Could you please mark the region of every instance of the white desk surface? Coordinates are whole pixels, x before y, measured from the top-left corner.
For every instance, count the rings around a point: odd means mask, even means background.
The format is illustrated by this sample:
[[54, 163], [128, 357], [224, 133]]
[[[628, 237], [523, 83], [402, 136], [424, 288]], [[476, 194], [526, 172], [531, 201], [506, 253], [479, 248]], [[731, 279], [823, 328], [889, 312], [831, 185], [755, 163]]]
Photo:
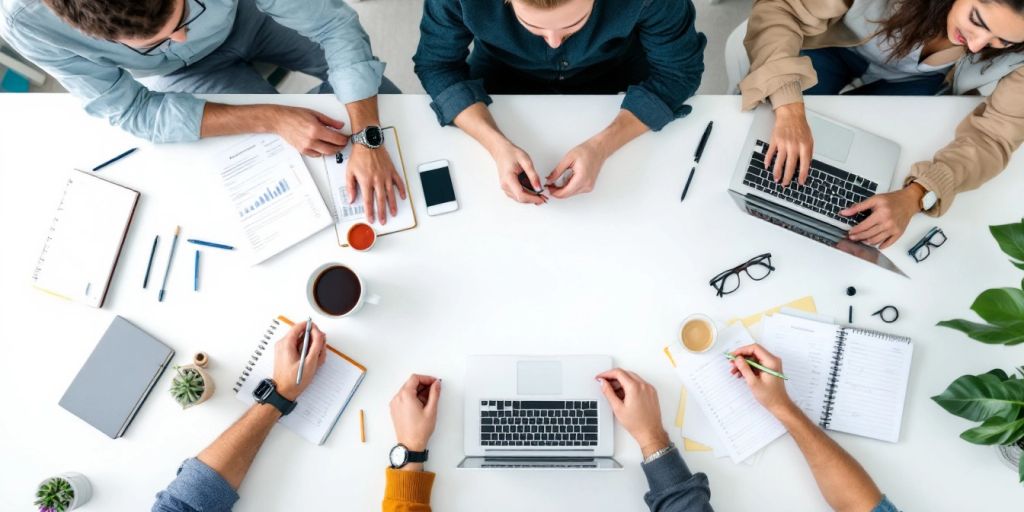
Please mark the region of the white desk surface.
[[[183, 459], [195, 455], [244, 411], [230, 389], [254, 344], [254, 336], [277, 313], [303, 318], [308, 312], [304, 289], [309, 273], [323, 261], [343, 261], [357, 269], [383, 301], [343, 320], [315, 317], [334, 345], [369, 367], [368, 376], [326, 445], [313, 447], [282, 427], [271, 433], [243, 484], [236, 510], [376, 510], [382, 496], [387, 452], [394, 442], [387, 403], [410, 372], [429, 373], [445, 380], [429, 468], [438, 473], [432, 501], [437, 511], [646, 510], [639, 450], [621, 427], [616, 427], [616, 456], [627, 468], [619, 472], [461, 472], [464, 355], [478, 353], [610, 353], [617, 365], [637, 371], [659, 389], [664, 423], [672, 434], [680, 385], [661, 352], [685, 314], [705, 311], [720, 321], [813, 294], [820, 312], [845, 320], [848, 303], [855, 305], [855, 324], [912, 336], [916, 346], [900, 442], [893, 444], [836, 433], [831, 435], [863, 464], [886, 494], [906, 510], [974, 510], [1020, 502], [1021, 488], [991, 447], [972, 446], [957, 437], [969, 424], [948, 414], [929, 399], [960, 375], [1019, 364], [1023, 348], [986, 347], [934, 323], [964, 316], [977, 293], [988, 287], [1013, 286], [1020, 278], [988, 234], [987, 225], [1019, 220], [1024, 163], [1017, 154], [1009, 170], [979, 191], [962, 195], [942, 220], [917, 215], [904, 238], [886, 253], [912, 277], [907, 280], [747, 216], [725, 192], [750, 115], [738, 112], [739, 97], [694, 97], [694, 114], [631, 143], [608, 161], [593, 193], [540, 207], [518, 205], [503, 196], [488, 154], [460, 130], [438, 126], [425, 96], [381, 97], [382, 120], [398, 127], [420, 227], [381, 239], [369, 254], [339, 248], [330, 228], [260, 266], [246, 267], [240, 254], [207, 250], [200, 293], [192, 292], [189, 247], [180, 247], [165, 303], [156, 302], [157, 286], [143, 291], [141, 283], [154, 234], [163, 238], [153, 271], [161, 278], [172, 229], [180, 223], [184, 236], [244, 245], [223, 192], [193, 145], [151, 146], [84, 114], [77, 101], [67, 95], [0, 95], [0, 320], [4, 329], [0, 376], [4, 411], [0, 416], [0, 503], [27, 511], [37, 481], [61, 470], [82, 471], [92, 480], [96, 494], [86, 510], [147, 510]], [[53, 298], [30, 288], [30, 276], [67, 169], [93, 164], [138, 144], [140, 152], [100, 173], [143, 194], [105, 309], [98, 310]], [[210, 353], [217, 392], [208, 403], [182, 412], [166, 393], [173, 372], [166, 371], [122, 440], [110, 440], [56, 404], [114, 314], [122, 315], [173, 347], [180, 365], [199, 349]], [[755, 466], [736, 465], [705, 453], [683, 453], [692, 470], [708, 473], [716, 510], [806, 511], [827, 509], [794, 442], [786, 436], [772, 444]], [[809, 107], [899, 141], [903, 149], [898, 176], [951, 139], [955, 125], [979, 100], [967, 98], [812, 98]], [[565, 151], [601, 128], [617, 113], [619, 97], [497, 97], [491, 109], [508, 136], [531, 154], [538, 169], [552, 169]], [[439, 158], [450, 159], [461, 211], [438, 217], [426, 216], [415, 165]], [[707, 279], [724, 269], [768, 250], [778, 271], [760, 283], [745, 280], [736, 294], [717, 299]], [[271, 101], [312, 107], [345, 119], [344, 108], [329, 96], [221, 97], [232, 103]], [[919, 265], [904, 252], [934, 224], [943, 227], [950, 241]], [[696, 143], [710, 118], [716, 125], [685, 204], [678, 200]], [[901, 319], [889, 327], [868, 314], [889, 303], [899, 306]], [[367, 444], [359, 444], [358, 409], [366, 410]], [[852, 301], [843, 293], [850, 284], [859, 289]]]

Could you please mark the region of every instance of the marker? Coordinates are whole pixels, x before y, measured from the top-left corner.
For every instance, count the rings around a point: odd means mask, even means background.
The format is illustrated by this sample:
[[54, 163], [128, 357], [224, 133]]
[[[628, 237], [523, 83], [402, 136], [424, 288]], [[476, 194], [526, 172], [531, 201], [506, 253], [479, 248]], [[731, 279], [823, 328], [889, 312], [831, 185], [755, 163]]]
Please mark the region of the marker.
[[312, 324], [311, 317], [308, 317], [306, 322], [305, 333], [303, 339], [303, 343], [300, 355], [300, 359], [299, 368], [296, 380], [296, 385], [302, 384], [301, 383], [306, 356], [307, 356], [309, 345], [309, 341]]
[[197, 249], [195, 253], [194, 272], [194, 291], [198, 292], [199, 288], [199, 279], [200, 257], [200, 251]]
[[143, 286], [144, 289], [147, 288], [153, 262], [159, 239], [159, 234], [154, 239], [146, 270]]
[[92, 171], [95, 172], [100, 170], [130, 155], [140, 148], [136, 147], [128, 150], [101, 164], [93, 168]]
[[172, 240], [172, 246], [170, 251], [166, 268], [158, 298], [158, 302], [162, 302], [165, 294], [167, 281], [176, 250], [177, 245], [181, 229], [180, 226], [176, 226], [175, 234]]
[[[776, 377], [780, 378], [784, 380], [788, 380], [788, 377], [787, 377], [781, 373], [766, 367], [753, 360], [749, 358], [744, 358], [745, 361], [751, 366]], [[725, 357], [731, 361], [737, 359], [737, 356], [728, 352], [724, 352]]]
[[187, 242], [198, 245], [215, 248], [226, 250], [233, 250], [236, 249], [232, 246], [211, 242], [195, 239], [187, 239]]

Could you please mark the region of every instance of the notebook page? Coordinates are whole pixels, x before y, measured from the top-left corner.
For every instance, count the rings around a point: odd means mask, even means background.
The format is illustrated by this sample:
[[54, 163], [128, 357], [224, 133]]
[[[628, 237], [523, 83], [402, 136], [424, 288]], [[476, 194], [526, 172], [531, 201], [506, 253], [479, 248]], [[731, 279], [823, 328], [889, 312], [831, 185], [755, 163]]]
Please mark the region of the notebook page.
[[49, 292], [96, 307], [100, 306], [106, 291], [139, 195], [134, 191], [79, 171], [71, 171], [50, 227], [33, 276], [34, 285]]
[[696, 400], [717, 434], [721, 447], [727, 452], [734, 463], [741, 463], [786, 432], [784, 426], [756, 401], [744, 380], [735, 378], [730, 372], [731, 363], [722, 355], [722, 351], [754, 342], [743, 326], [735, 324], [720, 333], [721, 343], [706, 354], [693, 358], [697, 364], [684, 362], [689, 353], [676, 358], [680, 363], [677, 369], [689, 393], [688, 397]]
[[829, 429], [891, 442], [898, 442], [911, 364], [913, 346], [909, 338], [897, 337], [856, 329], [846, 329], [846, 341], [839, 371], [832, 416]]
[[820, 423], [824, 406], [826, 388], [829, 378], [839, 327], [833, 324], [782, 314], [776, 314], [765, 318], [761, 344], [770, 352], [774, 354], [782, 360], [784, 374], [790, 379], [786, 381], [786, 389], [794, 403], [813, 421]]

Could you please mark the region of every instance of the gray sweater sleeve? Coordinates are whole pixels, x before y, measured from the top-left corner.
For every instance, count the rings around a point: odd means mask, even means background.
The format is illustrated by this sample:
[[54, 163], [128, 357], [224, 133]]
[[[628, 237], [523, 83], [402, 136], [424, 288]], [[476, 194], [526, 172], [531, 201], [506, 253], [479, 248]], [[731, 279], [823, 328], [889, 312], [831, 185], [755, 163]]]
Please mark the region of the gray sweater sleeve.
[[651, 512], [713, 512], [710, 503], [710, 490], [707, 477], [703, 473], [691, 474], [677, 448], [647, 464], [641, 464], [649, 485], [649, 490], [643, 497]]

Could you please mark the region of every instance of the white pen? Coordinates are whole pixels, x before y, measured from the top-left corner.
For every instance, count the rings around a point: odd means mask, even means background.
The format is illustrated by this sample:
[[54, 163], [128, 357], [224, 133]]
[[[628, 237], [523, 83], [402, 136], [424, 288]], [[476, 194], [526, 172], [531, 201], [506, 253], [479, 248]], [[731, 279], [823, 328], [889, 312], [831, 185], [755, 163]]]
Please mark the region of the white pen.
[[305, 331], [303, 339], [303, 343], [300, 355], [300, 364], [295, 385], [301, 384], [303, 373], [304, 365], [308, 350], [309, 340], [312, 324], [310, 316], [307, 319]]

